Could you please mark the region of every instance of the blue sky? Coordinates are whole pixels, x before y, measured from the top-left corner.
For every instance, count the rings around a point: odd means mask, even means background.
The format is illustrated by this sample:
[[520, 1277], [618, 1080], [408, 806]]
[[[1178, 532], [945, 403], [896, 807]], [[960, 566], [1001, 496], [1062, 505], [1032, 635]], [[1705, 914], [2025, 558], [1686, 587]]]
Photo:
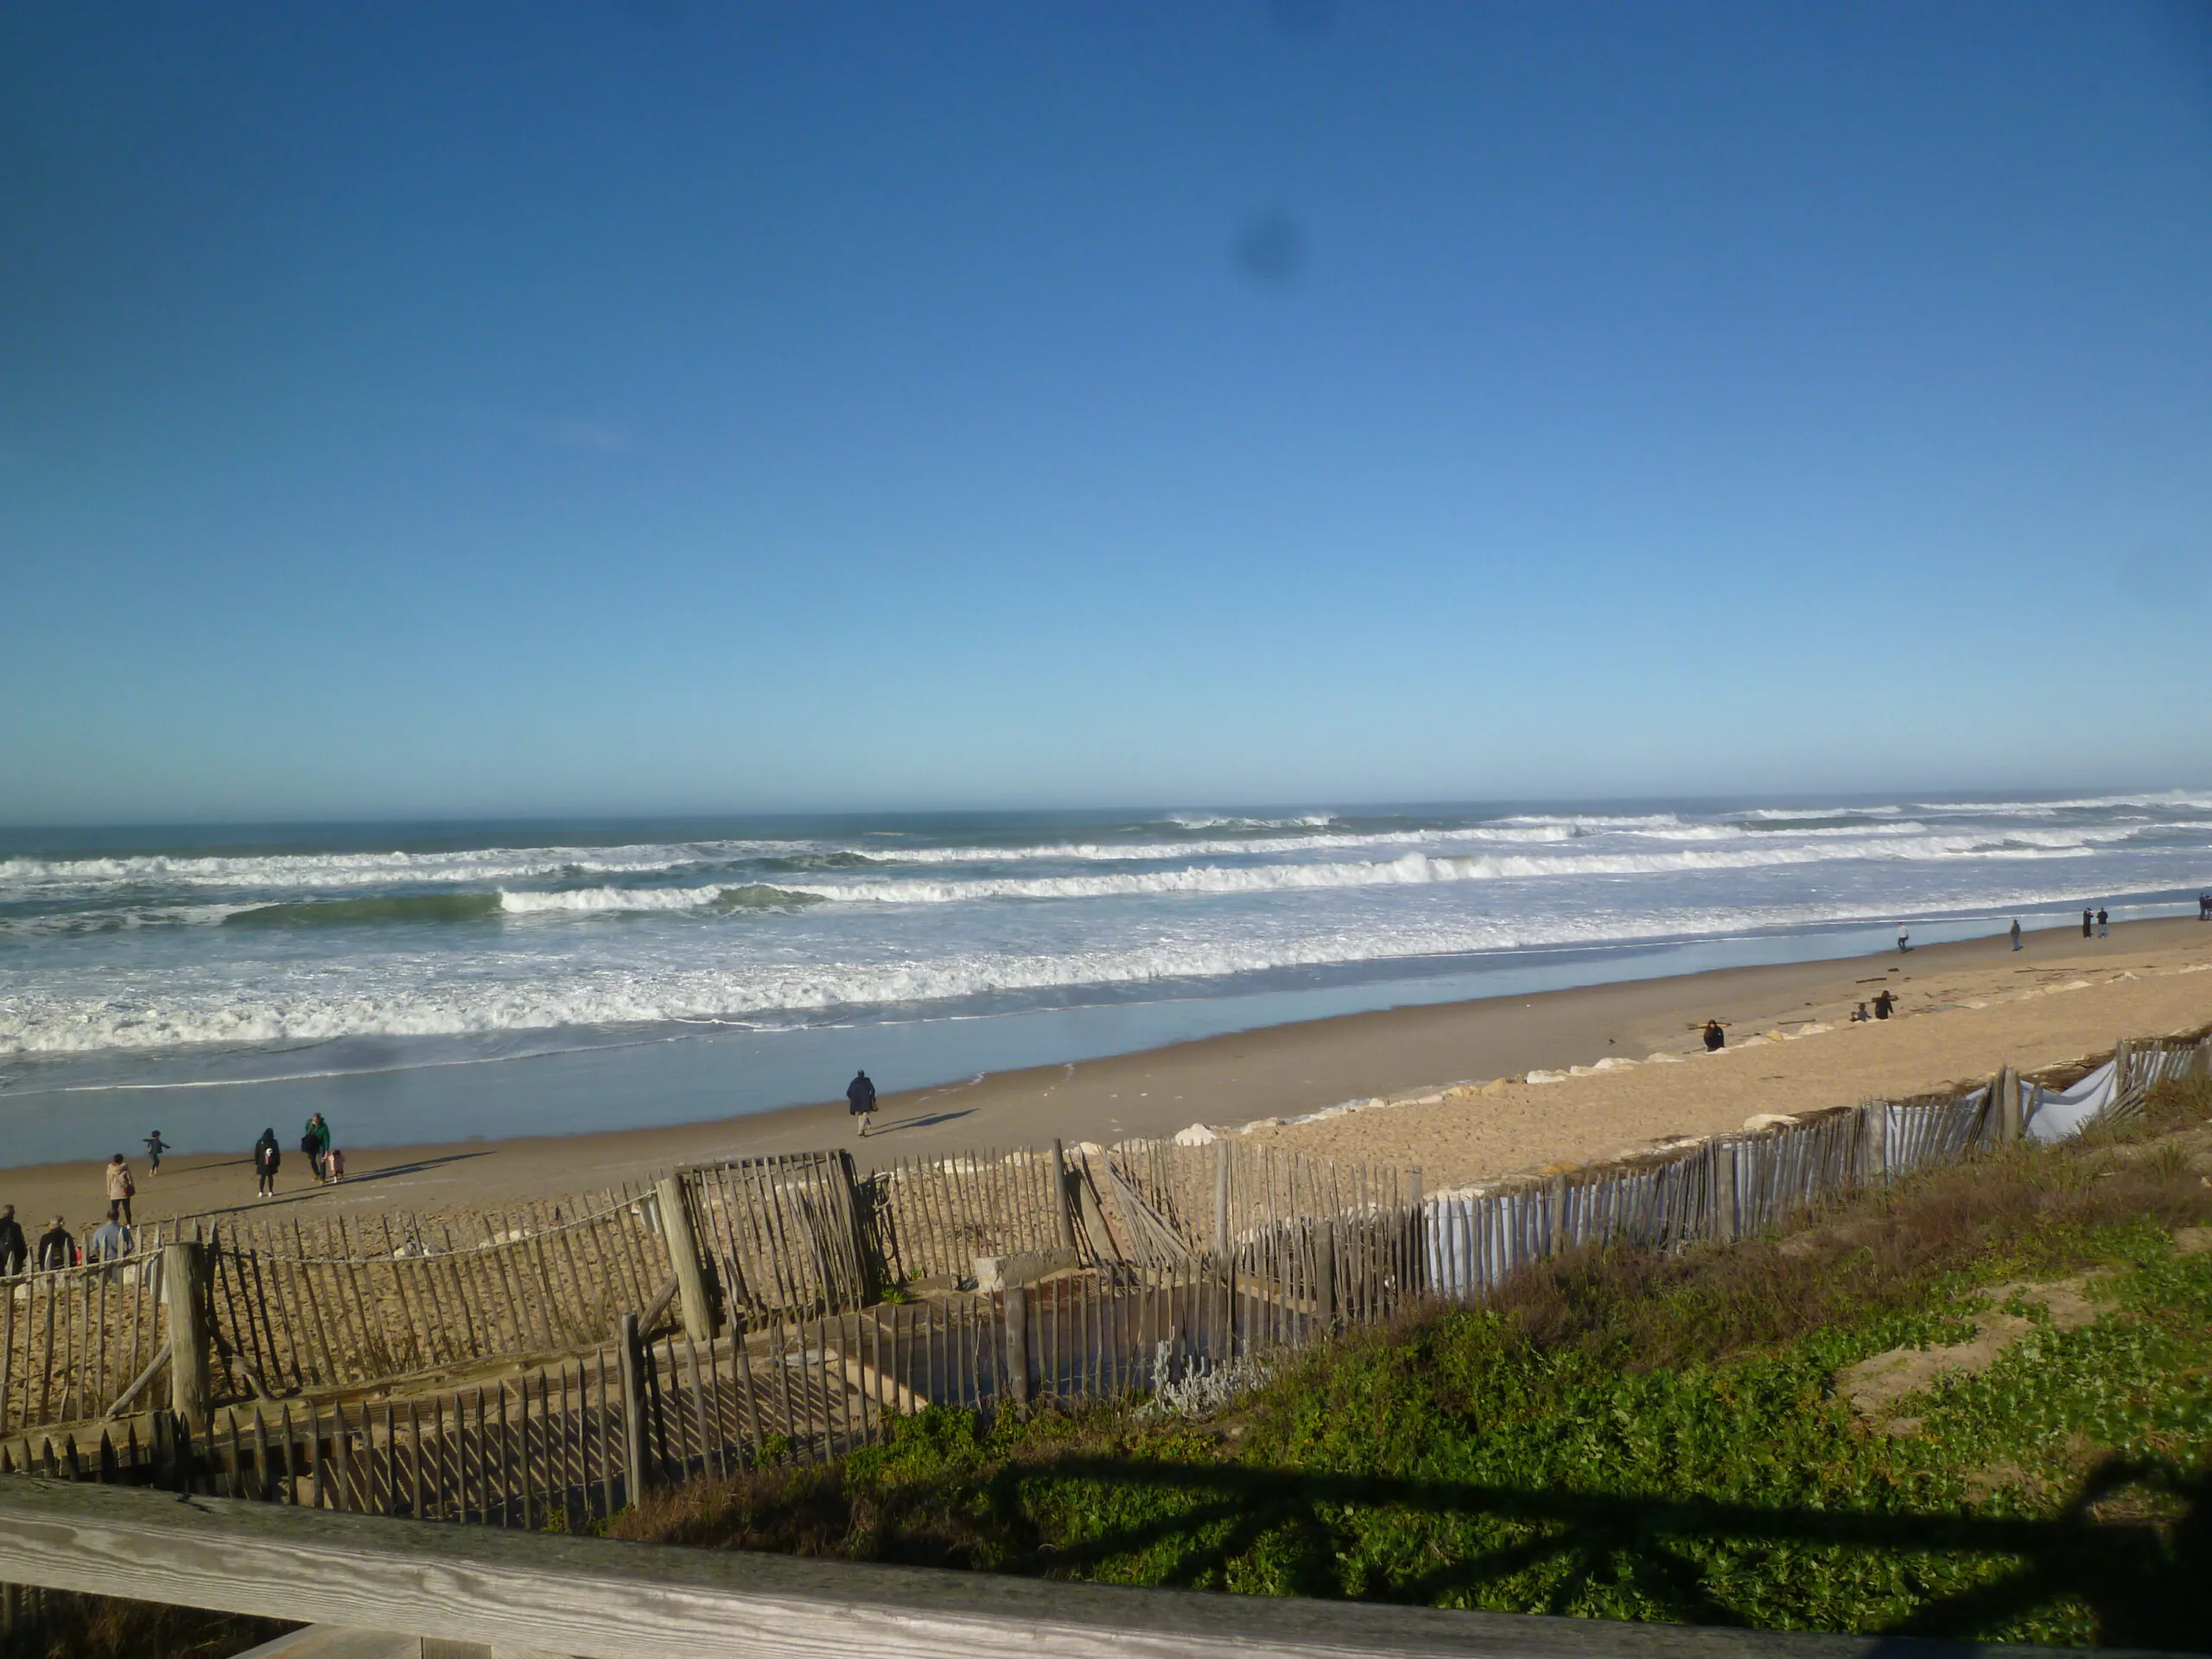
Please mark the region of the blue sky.
[[2202, 5], [943, 4], [631, 4], [0, 6], [0, 821], [1386, 799], [2212, 782], [2212, 9]]

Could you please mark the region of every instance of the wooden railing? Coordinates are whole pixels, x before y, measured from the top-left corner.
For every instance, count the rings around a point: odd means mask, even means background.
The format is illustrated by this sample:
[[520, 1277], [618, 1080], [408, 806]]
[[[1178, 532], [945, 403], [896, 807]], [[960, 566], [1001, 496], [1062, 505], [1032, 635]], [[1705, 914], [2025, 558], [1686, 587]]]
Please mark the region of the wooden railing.
[[385, 1656], [565, 1655], [585, 1659], [841, 1659], [855, 1653], [891, 1659], [2056, 1659], [2059, 1649], [1439, 1611], [1409, 1606], [1132, 1588], [476, 1529], [419, 1527], [408, 1522], [17, 1478], [0, 1484], [0, 1580], [285, 1620], [312, 1611], [315, 1627], [256, 1650], [269, 1659], [385, 1659]]

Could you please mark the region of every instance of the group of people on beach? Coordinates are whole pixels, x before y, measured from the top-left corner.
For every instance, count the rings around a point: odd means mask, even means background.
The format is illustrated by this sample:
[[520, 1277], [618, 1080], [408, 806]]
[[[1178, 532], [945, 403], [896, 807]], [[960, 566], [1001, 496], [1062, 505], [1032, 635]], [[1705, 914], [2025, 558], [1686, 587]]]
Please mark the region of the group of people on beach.
[[[136, 1177], [124, 1154], [117, 1152], [101, 1167], [106, 1207], [105, 1219], [89, 1228], [81, 1242], [70, 1230], [64, 1216], [55, 1215], [34, 1246], [16, 1217], [14, 1205], [0, 1205], [0, 1278], [124, 1259], [137, 1249], [133, 1205], [137, 1193]], [[300, 1141], [317, 1184], [338, 1181], [344, 1174], [343, 1154], [334, 1146], [331, 1128], [319, 1111], [308, 1119]], [[275, 1179], [283, 1159], [274, 1129], [265, 1128], [252, 1151], [259, 1197], [275, 1196]], [[159, 1175], [163, 1154], [173, 1148], [158, 1128], [144, 1139], [149, 1177]]]
[[[300, 1142], [301, 1152], [308, 1158], [313, 1181], [318, 1185], [334, 1183], [344, 1178], [344, 1154], [334, 1145], [331, 1128], [321, 1113], [315, 1112], [306, 1122]], [[252, 1160], [257, 1174], [257, 1197], [275, 1197], [275, 1181], [283, 1157], [272, 1126], [265, 1128], [253, 1147]]]
[[[137, 1248], [131, 1205], [137, 1192], [135, 1176], [122, 1152], [113, 1154], [102, 1170], [106, 1206], [104, 1220], [91, 1228], [81, 1242], [70, 1231], [65, 1216], [55, 1215], [33, 1247], [11, 1205], [0, 1205], [0, 1277], [69, 1268], [92, 1262], [120, 1261]], [[151, 1150], [160, 1141], [159, 1131], [147, 1141], [152, 1156], [149, 1173], [158, 1173], [159, 1153]]]

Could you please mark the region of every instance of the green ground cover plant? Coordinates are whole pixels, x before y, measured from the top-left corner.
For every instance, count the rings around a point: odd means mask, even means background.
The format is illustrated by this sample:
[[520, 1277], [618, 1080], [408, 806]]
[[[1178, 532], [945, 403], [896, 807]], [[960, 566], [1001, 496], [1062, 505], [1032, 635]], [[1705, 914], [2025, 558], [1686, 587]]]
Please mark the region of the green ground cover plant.
[[[2190, 1231], [2212, 1221], [2212, 1085], [2165, 1087], [2141, 1127], [2060, 1148], [2021, 1148], [1825, 1208], [1781, 1236], [1666, 1257], [1630, 1249], [1577, 1252], [1522, 1275], [1488, 1308], [1435, 1310], [1314, 1351], [1212, 1422], [1144, 1421], [1124, 1403], [989, 1417], [934, 1408], [900, 1424], [889, 1441], [825, 1466], [765, 1468], [656, 1496], [607, 1528], [632, 1538], [1262, 1594], [1344, 1597], [1518, 1612], [2201, 1650], [2212, 1643], [2212, 1256]], [[1940, 1377], [1886, 1416], [1854, 1409], [1837, 1374], [1887, 1351], [1960, 1343], [2007, 1311], [2018, 1333], [1982, 1369]], [[2071, 1330], [2012, 1287], [2080, 1278], [2095, 1306]]]

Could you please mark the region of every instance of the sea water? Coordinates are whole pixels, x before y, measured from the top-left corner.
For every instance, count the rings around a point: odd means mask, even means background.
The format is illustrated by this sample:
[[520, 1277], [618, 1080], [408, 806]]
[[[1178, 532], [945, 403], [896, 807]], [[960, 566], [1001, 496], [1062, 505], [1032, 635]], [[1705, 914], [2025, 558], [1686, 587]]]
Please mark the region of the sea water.
[[1877, 949], [1904, 922], [1923, 942], [2045, 924], [2100, 903], [2121, 918], [2189, 911], [2212, 875], [2212, 793], [2167, 791], [2069, 798], [1659, 802], [751, 819], [0, 832], [0, 1164], [105, 1154], [157, 1126], [184, 1147], [244, 1145], [261, 1126], [340, 1104], [355, 1145], [679, 1122], [835, 1096], [855, 1064], [890, 1089], [1354, 1009]]

